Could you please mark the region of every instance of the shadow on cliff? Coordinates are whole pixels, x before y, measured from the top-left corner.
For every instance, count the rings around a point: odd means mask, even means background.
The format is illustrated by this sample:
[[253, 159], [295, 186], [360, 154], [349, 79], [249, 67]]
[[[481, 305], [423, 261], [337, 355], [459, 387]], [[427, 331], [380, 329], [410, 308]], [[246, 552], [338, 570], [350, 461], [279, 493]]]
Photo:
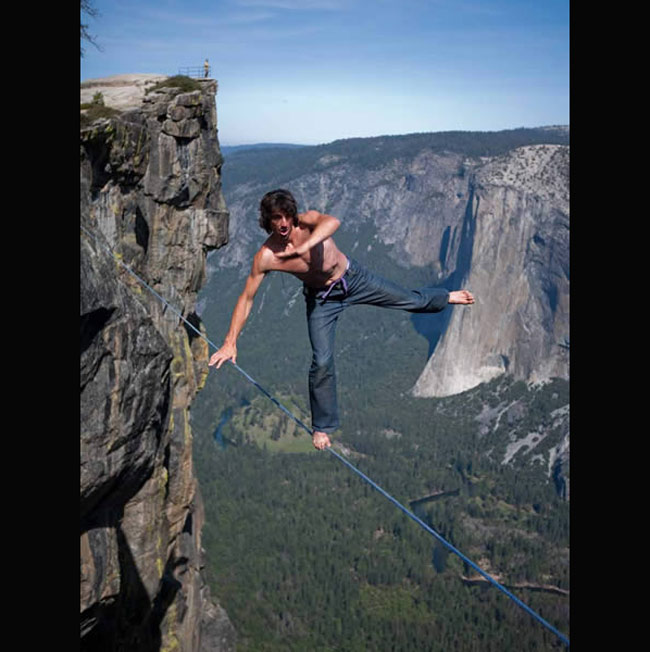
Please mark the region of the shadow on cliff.
[[[476, 207], [474, 207], [475, 193], [473, 185], [470, 181], [469, 188], [469, 196], [464, 215], [454, 271], [439, 285], [450, 291], [465, 289], [463, 285], [468, 278], [470, 273], [476, 226], [475, 216], [478, 210], [478, 196], [476, 200]], [[448, 327], [452, 314], [452, 310], [444, 310], [439, 313], [428, 314], [424, 313], [416, 313], [411, 316], [411, 321], [416, 331], [421, 335], [426, 338], [429, 344], [428, 359], [432, 356], [440, 339]], [[447, 251], [449, 247], [449, 232], [445, 231], [440, 248], [440, 265], [444, 267]]]
[[[95, 521], [95, 528], [108, 528], [114, 530], [117, 539], [120, 580], [120, 594], [95, 603], [81, 614], [81, 634], [80, 648], [81, 652], [111, 652], [118, 650], [129, 652], [158, 652], [162, 646], [161, 624], [182, 585], [173, 575], [176, 560], [171, 556], [164, 569], [155, 599], [151, 600], [143, 583], [125, 534], [120, 525], [122, 514], [107, 514]], [[100, 568], [98, 575], [101, 580], [104, 575], [103, 560], [95, 558], [95, 561]]]

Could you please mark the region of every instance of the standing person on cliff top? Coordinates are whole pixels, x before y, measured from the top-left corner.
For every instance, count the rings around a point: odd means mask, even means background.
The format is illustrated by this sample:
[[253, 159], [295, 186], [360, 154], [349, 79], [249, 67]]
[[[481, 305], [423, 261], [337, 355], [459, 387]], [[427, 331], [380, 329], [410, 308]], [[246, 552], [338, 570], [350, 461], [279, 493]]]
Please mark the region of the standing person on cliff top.
[[259, 224], [270, 235], [255, 255], [251, 271], [233, 312], [230, 327], [222, 346], [210, 359], [209, 365], [218, 368], [228, 359], [236, 363], [237, 352], [236, 341], [250, 313], [254, 298], [266, 274], [272, 270], [292, 274], [303, 282], [309, 334], [313, 353], [309, 377], [309, 390], [314, 446], [320, 450], [331, 445], [329, 435], [339, 427], [334, 359], [335, 330], [338, 317], [349, 306], [359, 304], [371, 305], [417, 313], [433, 313], [441, 311], [449, 304], [474, 304], [474, 296], [467, 290], [451, 291], [441, 288], [406, 289], [367, 270], [338, 249], [332, 237], [341, 223], [336, 217], [311, 210], [298, 215], [296, 200], [288, 190], [278, 189], [268, 193], [261, 199]]

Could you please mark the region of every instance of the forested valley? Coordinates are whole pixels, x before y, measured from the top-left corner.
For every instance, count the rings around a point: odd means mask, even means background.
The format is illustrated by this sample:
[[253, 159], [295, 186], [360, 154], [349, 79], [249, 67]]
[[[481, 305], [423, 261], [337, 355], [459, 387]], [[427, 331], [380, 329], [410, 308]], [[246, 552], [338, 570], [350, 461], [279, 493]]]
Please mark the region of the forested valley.
[[[327, 452], [287, 452], [309, 449], [308, 437], [262, 395], [245, 401], [220, 430], [218, 441], [207, 433], [195, 436], [195, 460], [206, 507], [204, 538], [210, 582], [239, 630], [241, 650], [450, 650], [555, 649], [559, 640], [493, 587], [467, 582], [477, 574]], [[353, 463], [543, 617], [568, 635], [569, 579], [569, 508], [542, 469], [517, 470], [483, 454], [472, 420], [482, 405], [517, 399], [529, 407], [531, 415], [566, 403], [568, 387], [563, 380], [532, 391], [519, 382], [505, 387], [497, 382], [423, 410], [413, 424], [403, 423], [400, 431], [377, 427], [374, 438], [365, 430], [338, 443]], [[215, 394], [233, 379], [214, 375]], [[439, 493], [449, 494], [426, 501], [417, 499]], [[429, 423], [425, 433], [416, 423]], [[259, 435], [265, 423], [266, 440]]]

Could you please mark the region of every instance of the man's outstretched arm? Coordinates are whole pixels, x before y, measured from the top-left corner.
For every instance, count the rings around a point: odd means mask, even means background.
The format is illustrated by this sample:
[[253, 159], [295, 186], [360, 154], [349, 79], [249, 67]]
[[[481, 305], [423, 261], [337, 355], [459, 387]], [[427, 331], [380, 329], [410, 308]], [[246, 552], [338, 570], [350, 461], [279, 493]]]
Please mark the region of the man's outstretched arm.
[[251, 270], [242, 293], [239, 297], [233, 312], [229, 329], [222, 346], [210, 359], [208, 364], [219, 369], [225, 361], [230, 360], [236, 364], [237, 352], [236, 341], [250, 313], [256, 293], [266, 273], [262, 268], [261, 258], [263, 253], [261, 251], [255, 256]]

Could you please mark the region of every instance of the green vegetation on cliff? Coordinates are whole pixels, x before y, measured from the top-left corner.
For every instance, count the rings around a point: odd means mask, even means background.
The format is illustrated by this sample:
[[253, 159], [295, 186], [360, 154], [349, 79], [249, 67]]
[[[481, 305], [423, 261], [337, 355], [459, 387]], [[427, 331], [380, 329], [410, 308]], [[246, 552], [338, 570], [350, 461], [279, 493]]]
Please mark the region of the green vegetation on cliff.
[[175, 75], [156, 83], [145, 90], [145, 94], [158, 91], [158, 90], [168, 88], [177, 88], [184, 92], [190, 92], [202, 89], [201, 83], [187, 76], [181, 75]]
[[100, 92], [95, 93], [91, 102], [87, 103], [82, 103], [79, 110], [83, 111], [80, 115], [80, 125], [82, 128], [101, 118], [111, 118], [120, 115], [120, 111], [111, 107], [105, 106], [103, 94]]

